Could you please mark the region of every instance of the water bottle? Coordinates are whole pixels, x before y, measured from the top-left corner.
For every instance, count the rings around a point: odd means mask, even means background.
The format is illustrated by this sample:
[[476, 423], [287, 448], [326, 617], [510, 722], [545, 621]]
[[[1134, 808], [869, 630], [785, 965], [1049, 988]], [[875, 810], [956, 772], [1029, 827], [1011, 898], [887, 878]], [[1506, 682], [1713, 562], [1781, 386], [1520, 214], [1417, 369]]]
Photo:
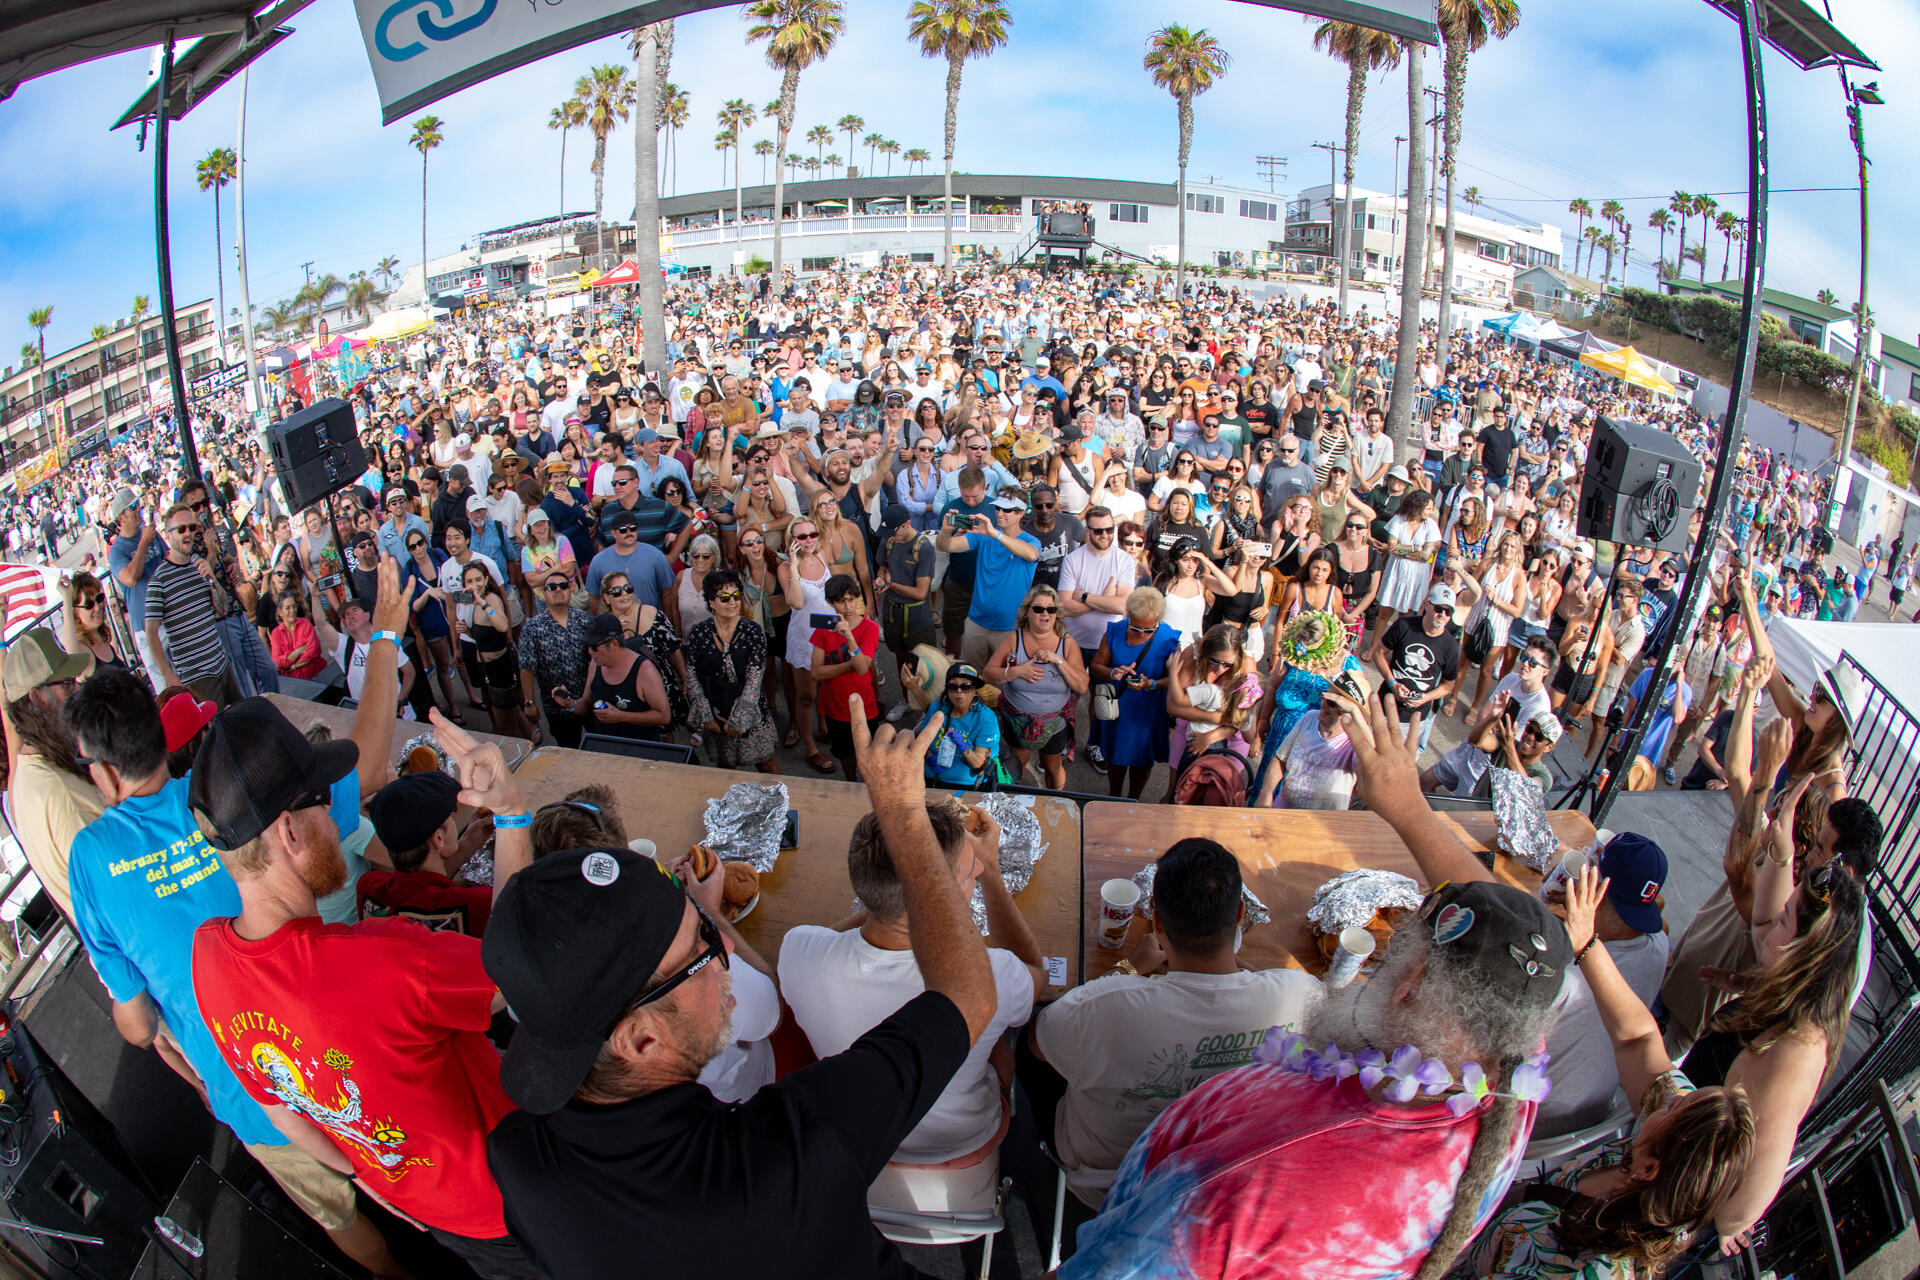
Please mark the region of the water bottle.
[[199, 1238], [188, 1232], [168, 1216], [159, 1216], [154, 1219], [154, 1226], [161, 1236], [177, 1248], [195, 1258], [201, 1258], [204, 1253], [204, 1244]]
[[937, 767], [941, 770], [945, 770], [951, 767], [956, 757], [956, 750], [952, 735], [948, 733], [942, 733], [935, 750], [935, 758]]

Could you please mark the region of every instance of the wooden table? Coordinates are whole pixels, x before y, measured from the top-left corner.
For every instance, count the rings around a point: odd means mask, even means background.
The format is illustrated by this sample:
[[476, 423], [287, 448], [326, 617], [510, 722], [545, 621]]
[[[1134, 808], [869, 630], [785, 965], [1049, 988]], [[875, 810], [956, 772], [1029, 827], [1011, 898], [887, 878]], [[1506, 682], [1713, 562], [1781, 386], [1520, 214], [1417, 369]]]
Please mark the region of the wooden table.
[[[705, 803], [738, 783], [785, 782], [791, 807], [800, 810], [799, 848], [782, 852], [773, 870], [762, 876], [762, 897], [752, 913], [739, 923], [740, 933], [770, 962], [776, 961], [781, 940], [789, 929], [801, 924], [830, 925], [846, 917], [855, 898], [847, 870], [847, 847], [857, 821], [871, 810], [865, 786], [841, 781], [785, 775], [779, 777], [549, 747], [536, 750], [516, 774], [531, 805], [556, 801], [575, 789], [598, 781], [614, 789], [628, 836], [651, 838], [663, 858], [673, 858], [704, 839]], [[1043, 957], [1051, 958], [1061, 992], [1079, 981], [1082, 832], [1077, 807], [1064, 799], [1035, 798], [1033, 808], [1048, 846], [1030, 883], [1015, 900], [1033, 932]]]
[[[1236, 854], [1249, 886], [1271, 913], [1271, 922], [1246, 930], [1241, 955], [1253, 968], [1290, 967], [1323, 973], [1325, 965], [1305, 918], [1317, 888], [1338, 874], [1359, 868], [1391, 869], [1426, 885], [1409, 850], [1383, 818], [1363, 811], [1261, 810], [1097, 802], [1087, 805], [1084, 816], [1083, 971], [1087, 980], [1103, 975], [1126, 951], [1099, 948], [1100, 887], [1106, 879], [1129, 878], [1179, 839], [1197, 835], [1214, 839]], [[1493, 848], [1496, 822], [1490, 813], [1440, 813], [1438, 817], [1474, 851]], [[1549, 813], [1550, 823], [1565, 844], [1586, 845], [1595, 838], [1588, 818], [1578, 811], [1558, 810]], [[1501, 881], [1534, 891], [1542, 878], [1504, 853], [1495, 855], [1493, 874]], [[1130, 928], [1128, 945], [1146, 931], [1147, 924], [1137, 915]]]
[[[338, 740], [348, 736], [357, 713], [356, 709], [314, 702], [279, 694], [267, 694], [269, 698], [302, 733], [315, 721], [326, 724]], [[469, 727], [468, 732], [477, 740], [494, 742], [500, 746], [511, 769], [525, 762], [534, 751], [531, 742], [525, 739], [492, 734]], [[425, 722], [395, 719], [396, 726], [392, 746], [393, 763], [397, 766], [403, 755], [404, 744], [414, 737], [430, 731], [432, 726]], [[474, 725], [474, 713], [468, 712], [469, 725]], [[480, 716], [484, 722], [485, 713], [481, 711]]]

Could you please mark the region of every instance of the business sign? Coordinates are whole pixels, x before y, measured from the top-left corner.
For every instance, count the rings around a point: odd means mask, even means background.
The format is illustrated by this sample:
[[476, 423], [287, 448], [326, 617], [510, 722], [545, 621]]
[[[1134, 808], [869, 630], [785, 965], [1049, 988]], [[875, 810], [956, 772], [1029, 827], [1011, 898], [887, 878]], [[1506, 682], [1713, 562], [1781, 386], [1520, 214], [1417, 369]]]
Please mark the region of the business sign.
[[189, 400], [197, 404], [204, 400], [239, 387], [247, 380], [247, 369], [243, 364], [224, 368], [191, 380], [188, 385]]
[[1438, 0], [1243, 0], [1243, 1], [1359, 25], [1427, 44], [1438, 44], [1440, 38], [1437, 20]]
[[716, 0], [654, 0], [636, 5], [632, 0], [354, 0], [381, 103], [383, 123], [391, 123], [440, 98], [521, 65], [592, 40], [698, 10], [727, 7]]

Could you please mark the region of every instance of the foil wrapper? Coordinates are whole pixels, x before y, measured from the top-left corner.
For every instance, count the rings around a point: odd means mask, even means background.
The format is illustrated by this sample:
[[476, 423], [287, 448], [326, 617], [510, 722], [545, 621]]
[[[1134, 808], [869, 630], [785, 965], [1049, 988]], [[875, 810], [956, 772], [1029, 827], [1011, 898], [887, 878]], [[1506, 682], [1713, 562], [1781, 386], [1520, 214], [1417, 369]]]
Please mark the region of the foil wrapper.
[[[976, 798], [975, 805], [989, 814], [999, 824], [1001, 835], [998, 857], [1002, 879], [1010, 896], [1016, 897], [1030, 884], [1037, 862], [1049, 846], [1042, 836], [1042, 828], [1035, 814], [1014, 795], [994, 793]], [[983, 937], [989, 933], [983, 890], [976, 884], [969, 906], [976, 927]], [[851, 908], [854, 913], [863, 909], [864, 905], [856, 895]]]
[[[1153, 918], [1152, 903], [1153, 884], [1157, 870], [1157, 862], [1148, 864], [1130, 878], [1141, 891], [1142, 897], [1136, 907], [1138, 914], [1149, 921]], [[1271, 918], [1270, 911], [1243, 881], [1243, 898], [1247, 912], [1245, 926], [1251, 927], [1267, 923]]]
[[473, 855], [461, 869], [456, 877], [457, 881], [465, 884], [477, 886], [491, 886], [494, 878], [494, 852], [493, 843], [490, 838], [485, 845]]
[[434, 733], [430, 730], [405, 740], [396, 758], [403, 763], [415, 749], [423, 746], [433, 751], [437, 757], [439, 770], [457, 779], [458, 771], [445, 749], [439, 744]]
[[737, 783], [729, 787], [723, 796], [710, 798], [705, 809], [705, 843], [720, 859], [745, 862], [763, 876], [772, 870], [780, 852], [780, 844], [790, 803], [786, 784]]
[[1380, 910], [1396, 908], [1418, 909], [1423, 896], [1416, 881], [1402, 874], [1384, 870], [1363, 868], [1343, 873], [1320, 886], [1307, 913], [1307, 921], [1323, 933], [1334, 934], [1351, 927], [1366, 927]]
[[1538, 784], [1526, 775], [1495, 766], [1490, 771], [1492, 807], [1497, 820], [1497, 846], [1538, 873], [1544, 874], [1558, 858], [1562, 845], [1548, 823], [1544, 796]]

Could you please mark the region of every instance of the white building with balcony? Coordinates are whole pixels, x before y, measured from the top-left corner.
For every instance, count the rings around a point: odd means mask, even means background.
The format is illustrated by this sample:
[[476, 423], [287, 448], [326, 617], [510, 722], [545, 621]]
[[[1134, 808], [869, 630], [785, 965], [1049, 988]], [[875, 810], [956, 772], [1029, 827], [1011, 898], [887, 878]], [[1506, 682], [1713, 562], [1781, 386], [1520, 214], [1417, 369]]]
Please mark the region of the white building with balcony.
[[[1333, 252], [1348, 254], [1350, 278], [1390, 285], [1396, 278], [1404, 240], [1406, 199], [1354, 186], [1349, 194], [1345, 184], [1323, 184], [1303, 190], [1287, 206], [1286, 237], [1297, 242], [1328, 241], [1330, 226], [1338, 228]], [[1511, 301], [1515, 272], [1537, 265], [1559, 267], [1562, 251], [1562, 230], [1549, 224], [1533, 224], [1466, 211], [1456, 203], [1453, 293], [1461, 298], [1503, 306]], [[1444, 255], [1444, 206], [1435, 205], [1435, 223], [1429, 234], [1430, 272], [1437, 277]]]

